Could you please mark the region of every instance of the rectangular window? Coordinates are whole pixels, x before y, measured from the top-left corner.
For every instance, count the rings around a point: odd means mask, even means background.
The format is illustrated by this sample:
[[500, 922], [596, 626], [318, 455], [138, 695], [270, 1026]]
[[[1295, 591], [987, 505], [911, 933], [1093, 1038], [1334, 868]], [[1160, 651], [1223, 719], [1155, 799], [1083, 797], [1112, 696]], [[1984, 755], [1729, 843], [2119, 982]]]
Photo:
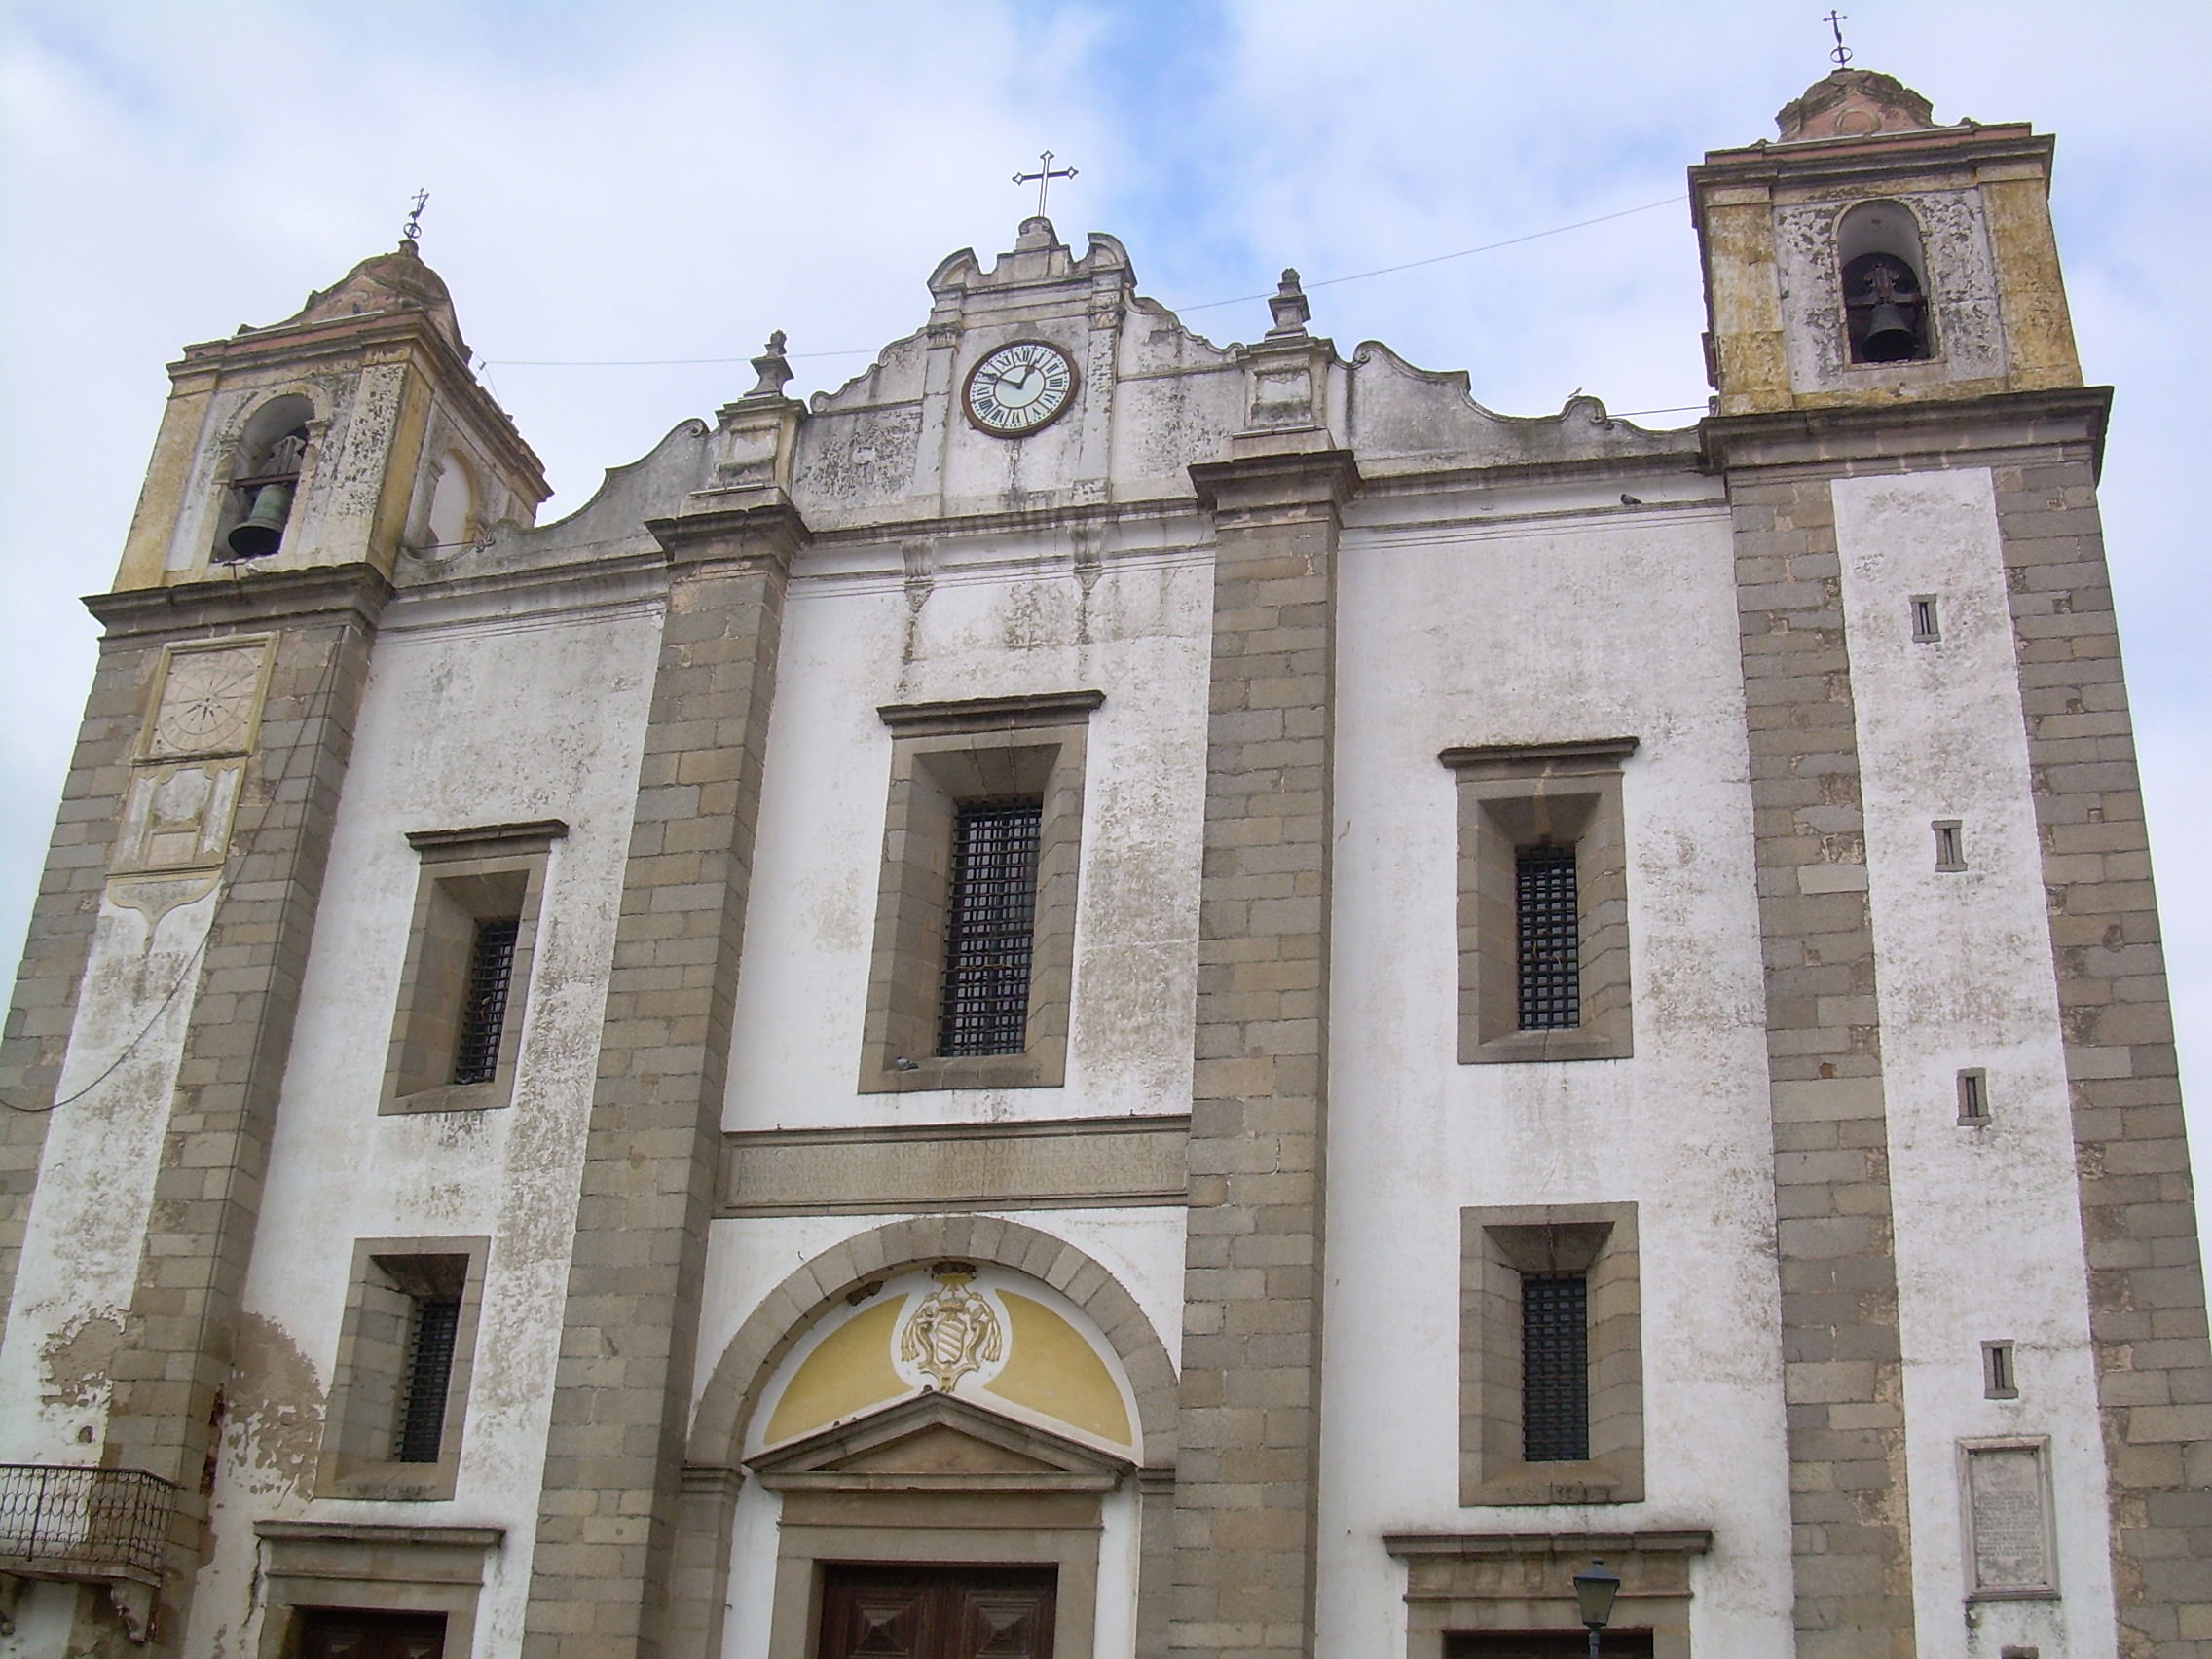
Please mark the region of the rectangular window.
[[1461, 1211], [1459, 1501], [1465, 1505], [1620, 1503], [1644, 1496], [1640, 1273], [1636, 1210], [1632, 1203], [1469, 1208]]
[[490, 1082], [497, 1073], [520, 923], [519, 918], [480, 919], [476, 925], [465, 1002], [461, 1013], [453, 1080], [458, 1086]]
[[1065, 1082], [1088, 719], [1104, 698], [1093, 689], [880, 707], [891, 741], [891, 766], [859, 1082], [860, 1092], [1055, 1087]]
[[955, 811], [937, 1055], [960, 1056], [1020, 1053], [1026, 1046], [1042, 801], [1032, 800], [964, 802]]
[[1525, 847], [1516, 853], [1516, 894], [1519, 1028], [1523, 1030], [1571, 1029], [1580, 1025], [1579, 912], [1574, 846]]
[[460, 1297], [414, 1298], [393, 1460], [408, 1463], [436, 1463], [439, 1457], [461, 1306]]
[[357, 1245], [324, 1425], [317, 1496], [418, 1501], [454, 1496], [487, 1249], [483, 1238], [360, 1240]]
[[421, 860], [415, 906], [401, 977], [381, 1107], [383, 1113], [471, 1110], [504, 1106], [512, 1099], [541, 900], [553, 843], [568, 832], [562, 821], [547, 820], [461, 830], [411, 832], [407, 838]]
[[1455, 777], [1457, 797], [1459, 1009], [1457, 1057], [1461, 1064], [1627, 1058], [1633, 1051], [1629, 935], [1629, 862], [1623, 805], [1623, 765], [1639, 749], [1636, 737], [1446, 749], [1438, 759]]
[[1917, 643], [1935, 642], [1940, 639], [1937, 599], [1934, 594], [1912, 596], [1910, 603], [1911, 639]]
[[1522, 1362], [1524, 1460], [1530, 1463], [1585, 1460], [1589, 1455], [1588, 1279], [1584, 1273], [1532, 1273], [1522, 1278]]
[[2014, 1344], [2009, 1341], [1989, 1341], [1982, 1344], [1984, 1369], [1985, 1398], [2015, 1398], [2019, 1395], [2015, 1374]]
[[1963, 848], [1963, 826], [1961, 821], [1936, 821], [1932, 826], [1935, 842], [1936, 861], [1935, 867], [1939, 871], [1949, 872], [1962, 871], [1967, 867]]
[[1962, 1069], [1957, 1075], [1958, 1120], [1961, 1124], [1983, 1124], [1989, 1122], [1990, 1114], [1986, 1070], [1980, 1068]]

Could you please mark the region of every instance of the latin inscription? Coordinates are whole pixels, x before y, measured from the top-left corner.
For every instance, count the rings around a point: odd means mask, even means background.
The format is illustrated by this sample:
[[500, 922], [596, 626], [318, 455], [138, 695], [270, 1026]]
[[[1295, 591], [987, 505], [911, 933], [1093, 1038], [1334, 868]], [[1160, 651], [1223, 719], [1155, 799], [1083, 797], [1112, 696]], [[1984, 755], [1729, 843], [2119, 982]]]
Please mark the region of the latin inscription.
[[2024, 1445], [1969, 1448], [1967, 1455], [1968, 1499], [1974, 1590], [1978, 1593], [2049, 1593], [2054, 1583], [2042, 1446]]

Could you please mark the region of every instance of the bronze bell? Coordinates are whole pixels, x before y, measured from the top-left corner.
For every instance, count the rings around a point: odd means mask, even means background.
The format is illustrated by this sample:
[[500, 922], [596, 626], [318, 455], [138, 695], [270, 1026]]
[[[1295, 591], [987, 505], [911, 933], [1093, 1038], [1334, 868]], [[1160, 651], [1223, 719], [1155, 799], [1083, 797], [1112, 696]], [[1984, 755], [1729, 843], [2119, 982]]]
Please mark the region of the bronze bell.
[[1871, 309], [1862, 350], [1865, 360], [1876, 362], [1892, 362], [1905, 360], [1918, 355], [1920, 337], [1900, 307], [1891, 299], [1881, 299]]
[[263, 557], [275, 552], [280, 544], [293, 495], [293, 484], [287, 480], [263, 484], [257, 491], [248, 517], [229, 533], [226, 541], [232, 557], [240, 560]]

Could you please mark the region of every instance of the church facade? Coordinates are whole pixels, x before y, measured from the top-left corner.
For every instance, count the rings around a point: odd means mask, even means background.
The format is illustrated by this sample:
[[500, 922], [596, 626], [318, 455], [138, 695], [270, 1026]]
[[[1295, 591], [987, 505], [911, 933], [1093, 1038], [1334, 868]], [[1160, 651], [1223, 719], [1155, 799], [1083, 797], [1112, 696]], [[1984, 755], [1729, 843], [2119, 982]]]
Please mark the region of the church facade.
[[962, 250], [930, 275], [928, 319], [839, 390], [793, 400], [779, 336], [715, 422], [686, 421], [556, 524], [536, 459], [473, 377], [446, 288], [405, 241], [276, 324], [186, 350], [102, 623], [101, 652], [0, 1058], [0, 1654], [270, 1659], [1123, 1659], [1199, 1655], [1531, 1659], [1585, 1651], [1577, 1591], [1617, 1579], [1602, 1650], [1663, 1659], [2205, 1659], [2212, 1654], [2212, 1370], [2163, 970], [2095, 496], [2110, 391], [2082, 385], [2046, 203], [2052, 141], [2022, 125], [1945, 125], [1893, 79], [1842, 69], [1782, 111], [1780, 139], [1711, 154], [1690, 174], [1709, 300], [1713, 414], [1683, 430], [1644, 430], [1578, 394], [1556, 417], [1505, 418], [1376, 342], [1340, 351], [1287, 272], [1260, 342], [1217, 347], [1142, 294], [1114, 238], [1074, 250], [1039, 216], [989, 265]]

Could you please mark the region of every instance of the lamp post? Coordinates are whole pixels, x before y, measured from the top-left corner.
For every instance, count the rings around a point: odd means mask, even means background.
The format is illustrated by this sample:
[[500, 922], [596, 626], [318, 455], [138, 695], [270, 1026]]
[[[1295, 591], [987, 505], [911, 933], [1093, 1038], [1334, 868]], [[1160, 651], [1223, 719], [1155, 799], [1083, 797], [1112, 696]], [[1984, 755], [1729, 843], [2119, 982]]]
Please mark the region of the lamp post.
[[1586, 1570], [1576, 1574], [1572, 1580], [1581, 1619], [1589, 1632], [1589, 1659], [1600, 1659], [1600, 1633], [1608, 1623], [1620, 1583], [1618, 1575], [1607, 1569], [1602, 1560], [1598, 1560]]

